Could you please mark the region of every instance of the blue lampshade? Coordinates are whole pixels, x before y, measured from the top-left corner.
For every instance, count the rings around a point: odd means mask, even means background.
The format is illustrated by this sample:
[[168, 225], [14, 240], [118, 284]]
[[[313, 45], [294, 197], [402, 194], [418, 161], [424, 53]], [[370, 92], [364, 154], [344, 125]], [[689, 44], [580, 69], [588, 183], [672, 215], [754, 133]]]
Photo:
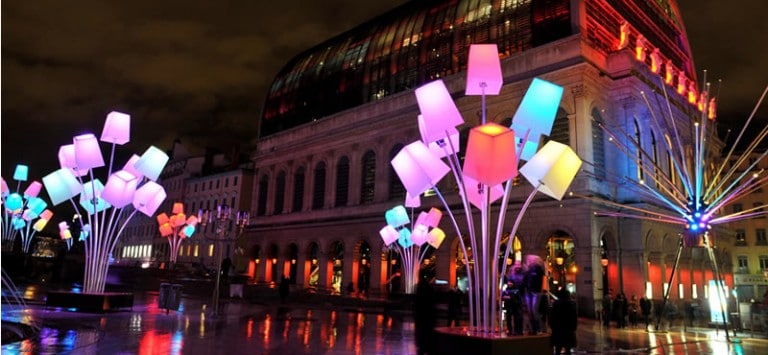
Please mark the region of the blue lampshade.
[[27, 206], [28, 210], [30, 210], [33, 214], [34, 215], [30, 218], [35, 218], [39, 215], [47, 208], [47, 204], [43, 199], [35, 197], [33, 197], [28, 199]]
[[183, 235], [187, 237], [191, 237], [194, 234], [195, 230], [195, 226], [191, 225], [187, 225], [182, 229], [181, 233], [183, 233]]
[[142, 155], [138, 161], [134, 164], [134, 168], [140, 172], [146, 177], [153, 181], [156, 181], [163, 169], [169, 158], [167, 154], [161, 150], [151, 145]]
[[109, 203], [101, 197], [105, 186], [97, 179], [83, 184], [83, 190], [80, 196], [80, 204], [89, 214], [93, 214], [102, 211], [111, 207]]
[[402, 205], [399, 205], [385, 212], [385, 219], [387, 222], [387, 224], [395, 228], [408, 224], [410, 221], [408, 214], [406, 210]]
[[414, 244], [411, 238], [411, 232], [408, 228], [404, 228], [399, 231], [399, 235], [398, 242], [403, 248], [408, 248], [412, 246]]
[[13, 217], [11, 221], [11, 224], [15, 230], [19, 230], [25, 227], [26, 226], [26, 222], [23, 218], [17, 217]]
[[28, 165], [18, 164], [15, 169], [13, 177], [14, 180], [19, 181], [27, 181], [28, 175]]
[[527, 139], [519, 156], [521, 160], [529, 160], [537, 151], [541, 135], [549, 135], [551, 131], [560, 102], [562, 97], [563, 91], [562, 87], [540, 79], [534, 78], [513, 118], [511, 128], [515, 131], [517, 140], [520, 141], [525, 137], [525, 133], [530, 130]]
[[64, 201], [74, 197], [82, 191], [82, 187], [69, 168], [62, 168], [43, 177], [43, 183], [53, 205], [57, 205]]
[[5, 201], [5, 205], [6, 209], [12, 213], [20, 213], [23, 207], [24, 203], [23, 197], [17, 193], [13, 193], [7, 196]]

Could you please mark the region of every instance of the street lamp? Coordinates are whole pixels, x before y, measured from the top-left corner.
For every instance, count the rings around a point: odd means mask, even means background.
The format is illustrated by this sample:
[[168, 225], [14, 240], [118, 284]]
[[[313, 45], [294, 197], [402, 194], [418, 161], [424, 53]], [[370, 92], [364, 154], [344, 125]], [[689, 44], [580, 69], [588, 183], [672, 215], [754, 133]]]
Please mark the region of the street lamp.
[[173, 269], [177, 259], [182, 241], [186, 238], [190, 238], [195, 231], [195, 228], [198, 222], [198, 217], [194, 216], [187, 217], [184, 213], [184, 207], [183, 203], [173, 203], [172, 216], [169, 217], [166, 213], [162, 213], [157, 216], [158, 226], [159, 231], [162, 237], [167, 237], [170, 248], [170, 269]]
[[214, 242], [214, 247], [217, 251], [216, 263], [217, 267], [217, 273], [213, 297], [214, 309], [213, 314], [218, 315], [220, 292], [220, 286], [222, 270], [222, 249], [218, 242], [230, 242], [239, 238], [247, 225], [249, 220], [248, 212], [242, 211], [233, 212], [232, 209], [225, 205], [219, 205], [215, 211], [209, 210], [199, 210], [198, 215], [199, 222], [204, 228], [210, 224], [213, 230], [213, 234], [203, 234], [207, 239]]

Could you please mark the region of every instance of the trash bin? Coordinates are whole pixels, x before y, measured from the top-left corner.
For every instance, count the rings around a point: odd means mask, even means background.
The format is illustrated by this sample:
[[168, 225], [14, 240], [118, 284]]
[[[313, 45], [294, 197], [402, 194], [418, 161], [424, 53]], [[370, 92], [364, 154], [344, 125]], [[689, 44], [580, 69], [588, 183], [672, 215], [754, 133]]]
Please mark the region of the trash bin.
[[170, 310], [177, 311], [179, 307], [181, 294], [181, 285], [179, 284], [161, 283], [158, 301], [159, 305], [157, 306], [161, 309], [166, 309], [166, 314]]

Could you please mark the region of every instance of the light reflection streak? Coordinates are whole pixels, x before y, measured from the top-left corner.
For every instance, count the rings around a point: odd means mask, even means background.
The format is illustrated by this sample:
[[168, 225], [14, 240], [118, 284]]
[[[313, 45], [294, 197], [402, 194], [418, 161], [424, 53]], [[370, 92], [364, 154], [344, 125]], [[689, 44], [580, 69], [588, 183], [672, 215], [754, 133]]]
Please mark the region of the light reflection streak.
[[264, 321], [263, 330], [262, 332], [263, 336], [263, 340], [265, 348], [269, 348], [270, 339], [270, 335], [272, 319], [270, 314], [266, 314]]
[[247, 338], [252, 338], [253, 334], [253, 326], [254, 322], [252, 318], [249, 318], [247, 324], [246, 332]]

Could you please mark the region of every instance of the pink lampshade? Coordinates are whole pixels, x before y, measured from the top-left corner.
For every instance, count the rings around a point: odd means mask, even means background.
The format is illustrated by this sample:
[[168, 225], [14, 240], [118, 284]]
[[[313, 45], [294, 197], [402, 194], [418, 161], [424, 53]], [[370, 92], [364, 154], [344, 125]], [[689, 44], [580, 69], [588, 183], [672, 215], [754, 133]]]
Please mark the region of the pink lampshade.
[[121, 170], [114, 173], [109, 177], [101, 197], [108, 202], [117, 208], [122, 208], [132, 203], [134, 194], [138, 184], [138, 179], [128, 172], [124, 170]]
[[0, 178], [0, 196], [4, 197], [8, 195], [9, 194], [9, 190], [8, 186], [6, 182], [3, 178]]
[[460, 151], [459, 131], [455, 128], [449, 128], [443, 133], [443, 138], [430, 143], [428, 138], [429, 134], [426, 128], [426, 124], [422, 115], [418, 115], [418, 124], [422, 140], [433, 153], [436, 157], [444, 157], [450, 154], [454, 154]]
[[467, 72], [466, 95], [498, 95], [500, 91], [503, 81], [498, 49], [496, 44], [470, 44]]
[[429, 211], [423, 223], [428, 226], [434, 228], [438, 226], [440, 221], [442, 217], [442, 212], [438, 209], [433, 207]]
[[61, 239], [67, 240], [65, 239], [71, 239], [72, 237], [68, 224], [65, 222], [61, 222], [58, 224], [60, 233], [59, 232]]
[[33, 181], [25, 190], [24, 193], [24, 197], [27, 198], [33, 197], [37, 197], [42, 187], [41, 183], [37, 181]]
[[158, 214], [156, 218], [159, 225], [161, 225], [169, 223], [169, 218], [167, 214], [163, 212], [163, 213]]
[[439, 228], [433, 228], [429, 233], [427, 239], [427, 241], [433, 248], [438, 249], [442, 243], [445, 238], [445, 234], [444, 231]]
[[82, 191], [82, 186], [78, 181], [69, 168], [62, 168], [43, 177], [43, 183], [53, 205], [57, 205], [64, 201], [74, 197]]
[[133, 205], [135, 208], [147, 216], [152, 216], [160, 206], [166, 197], [166, 193], [163, 187], [153, 181], [149, 181], [137, 189], [134, 196]]
[[151, 145], [134, 165], [135, 169], [142, 173], [146, 177], [153, 181], [156, 181], [163, 169], [169, 158], [167, 154], [161, 150]]
[[107, 116], [100, 140], [104, 142], [113, 143], [113, 144], [122, 145], [130, 141], [130, 115], [114, 111], [112, 111]]
[[94, 135], [89, 133], [82, 135], [73, 138], [75, 153], [75, 162], [78, 169], [90, 169], [100, 167], [105, 165], [98, 141]]
[[[464, 174], [463, 177], [465, 188], [469, 202], [474, 206], [478, 208], [482, 208], [484, 201], [483, 197], [482, 192], [478, 187], [479, 182], [475, 179]], [[489, 203], [493, 203], [503, 196], [504, 190], [501, 184], [491, 186], [489, 190], [490, 196]]]
[[49, 220], [52, 218], [53, 214], [53, 213], [51, 210], [47, 209], [40, 214], [40, 218], [42, 219]]
[[422, 224], [416, 224], [411, 234], [411, 240], [415, 245], [420, 246], [427, 241], [428, 235], [429, 230], [427, 226]]
[[520, 160], [528, 160], [536, 153], [541, 136], [550, 134], [561, 99], [563, 91], [562, 87], [540, 79], [534, 78], [514, 116], [511, 128], [518, 134], [517, 138], [522, 141], [524, 134], [530, 130], [527, 139], [520, 155]]
[[493, 186], [515, 177], [518, 173], [515, 146], [515, 133], [510, 129], [494, 123], [487, 123], [470, 130], [463, 169], [464, 174], [486, 185]]
[[176, 203], [173, 203], [172, 212], [174, 214], [180, 214], [184, 212], [184, 208], [183, 203], [178, 202], [174, 202]]
[[389, 225], [383, 227], [379, 232], [384, 242], [387, 246], [391, 244], [399, 238], [399, 234], [395, 228]]
[[420, 207], [421, 205], [420, 195], [417, 195], [413, 196], [410, 194], [406, 192], [405, 197], [404, 205], [405, 207], [414, 208]]
[[68, 168], [72, 170], [75, 176], [82, 176], [87, 175], [88, 169], [78, 169], [75, 160], [75, 147], [73, 143], [68, 145], [64, 145], [60, 147], [58, 155], [59, 160], [61, 168]]
[[434, 185], [451, 170], [440, 158], [431, 153], [422, 141], [416, 141], [402, 148], [398, 154], [392, 159], [391, 163], [395, 171], [408, 192], [412, 195], [419, 195]]
[[199, 221], [199, 220], [196, 216], [192, 215], [187, 218], [186, 224], [192, 226], [196, 226]]
[[427, 144], [446, 137], [445, 132], [461, 125], [464, 121], [442, 80], [437, 80], [424, 85], [416, 89], [415, 93], [420, 112], [424, 120], [424, 126], [422, 134], [422, 138]]
[[17, 181], [27, 181], [28, 177], [28, 166], [23, 164], [18, 164], [15, 169], [14, 172], [13, 179]]
[[554, 198], [559, 200], [563, 197], [581, 166], [582, 162], [578, 156], [569, 146], [553, 141], [548, 141], [539, 152], [520, 169], [520, 173], [535, 187], [541, 192]]
[[141, 157], [135, 154], [133, 154], [126, 163], [122, 169], [126, 171], [137, 177], [138, 180], [142, 180], [144, 176], [144, 174], [135, 168], [135, 164], [138, 162]]

